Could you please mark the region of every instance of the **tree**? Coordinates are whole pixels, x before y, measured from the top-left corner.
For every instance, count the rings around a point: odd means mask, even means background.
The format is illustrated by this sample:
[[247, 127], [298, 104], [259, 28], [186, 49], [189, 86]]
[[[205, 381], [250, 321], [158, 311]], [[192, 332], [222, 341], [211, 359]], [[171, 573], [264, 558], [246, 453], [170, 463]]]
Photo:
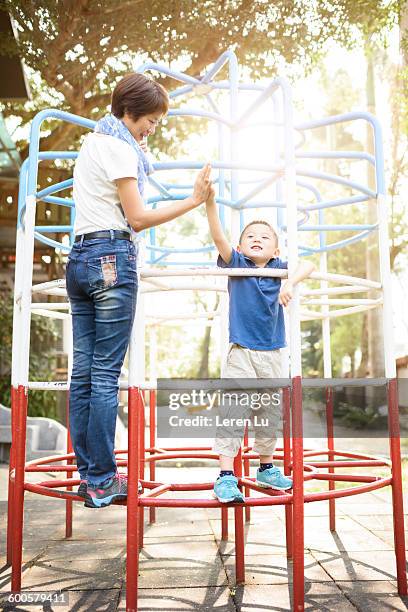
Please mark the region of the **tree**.
[[[322, 51], [327, 41], [336, 40], [345, 45], [353, 44], [353, 24], [364, 17], [381, 24], [390, 10], [381, 2], [341, 1], [334, 4], [329, 0], [316, 3], [312, 0], [278, 0], [271, 5], [261, 0], [176, 0], [165, 3], [158, 0], [75, 0], [6, 0], [2, 9], [10, 12], [18, 31], [18, 40], [10, 39], [3, 42], [3, 49], [9, 53], [19, 54], [32, 72], [33, 102], [25, 106], [7, 105], [6, 114], [19, 114], [25, 123], [40, 109], [50, 104], [77, 114], [93, 118], [103, 113], [109, 104], [112, 85], [126, 72], [132, 70], [135, 57], [147, 57], [171, 65], [175, 62], [183, 63], [187, 74], [198, 75], [226, 49], [234, 48], [240, 63], [249, 67], [253, 77], [272, 76], [282, 64], [309, 67]], [[51, 132], [43, 143], [45, 149], [56, 149], [77, 137], [78, 129], [73, 126], [49, 123]], [[166, 78], [163, 83], [171, 89], [177, 83]]]

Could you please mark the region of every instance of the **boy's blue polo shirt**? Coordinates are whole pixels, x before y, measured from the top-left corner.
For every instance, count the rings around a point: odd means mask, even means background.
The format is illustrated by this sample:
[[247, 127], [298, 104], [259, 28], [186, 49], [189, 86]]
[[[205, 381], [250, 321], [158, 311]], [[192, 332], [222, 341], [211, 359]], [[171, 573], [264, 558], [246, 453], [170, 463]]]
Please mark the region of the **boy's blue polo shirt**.
[[[228, 281], [229, 301], [229, 339], [231, 343], [235, 343], [247, 348], [255, 350], [275, 350], [286, 346], [283, 308], [278, 299], [281, 285], [281, 278], [254, 277], [229, 277]], [[233, 249], [231, 261], [226, 264], [219, 255], [217, 263], [218, 267], [243, 268], [257, 268], [256, 264], [249, 258]], [[270, 268], [287, 269], [287, 262], [283, 262], [278, 258], [270, 260], [265, 267]]]

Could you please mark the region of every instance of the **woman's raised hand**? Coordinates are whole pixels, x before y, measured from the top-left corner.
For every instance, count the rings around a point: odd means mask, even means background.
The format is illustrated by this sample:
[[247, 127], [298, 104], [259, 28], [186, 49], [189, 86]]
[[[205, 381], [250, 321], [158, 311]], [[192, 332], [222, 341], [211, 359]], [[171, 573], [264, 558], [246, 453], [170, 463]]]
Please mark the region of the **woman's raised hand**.
[[208, 196], [209, 196], [212, 183], [210, 173], [211, 175], [211, 166], [208, 162], [199, 172], [194, 185], [192, 197], [196, 207], [198, 206], [207, 200]]

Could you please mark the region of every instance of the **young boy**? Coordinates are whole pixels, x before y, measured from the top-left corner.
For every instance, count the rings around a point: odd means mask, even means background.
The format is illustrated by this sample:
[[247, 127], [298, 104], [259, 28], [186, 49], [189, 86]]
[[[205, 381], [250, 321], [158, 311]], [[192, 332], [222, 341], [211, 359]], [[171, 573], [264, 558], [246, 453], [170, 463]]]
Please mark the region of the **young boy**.
[[[265, 277], [230, 277], [228, 282], [229, 298], [229, 336], [230, 346], [223, 378], [281, 378], [280, 348], [285, 347], [285, 335], [283, 309], [290, 302], [294, 285], [310, 275], [315, 268], [311, 262], [301, 262], [292, 275], [281, 287], [281, 278]], [[259, 267], [287, 269], [287, 263], [280, 260], [277, 233], [267, 221], [252, 221], [243, 230], [237, 248], [233, 249], [226, 238], [219, 219], [215, 199], [215, 193], [213, 188], [206, 204], [209, 227], [212, 237], [219, 253], [218, 266], [236, 268], [254, 268]], [[214, 493], [220, 502], [242, 502], [244, 498], [238, 487], [238, 479], [234, 476], [233, 463], [241, 445], [243, 432], [228, 426], [218, 427], [214, 448], [219, 453], [220, 465], [220, 474], [214, 485]], [[292, 480], [284, 475], [273, 463], [273, 455], [276, 444], [276, 427], [280, 417], [271, 403], [263, 410], [268, 416], [269, 425], [262, 428], [255, 427], [254, 451], [259, 453], [260, 461], [256, 481], [259, 486], [281, 490], [292, 488]]]

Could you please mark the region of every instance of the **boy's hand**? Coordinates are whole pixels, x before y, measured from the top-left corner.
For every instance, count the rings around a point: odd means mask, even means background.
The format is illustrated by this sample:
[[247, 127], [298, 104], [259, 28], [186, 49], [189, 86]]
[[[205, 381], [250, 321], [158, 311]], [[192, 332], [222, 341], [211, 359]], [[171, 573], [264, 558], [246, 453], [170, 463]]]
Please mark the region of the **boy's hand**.
[[281, 290], [279, 296], [279, 303], [282, 305], [286, 307], [290, 302], [292, 298], [293, 294], [293, 285], [291, 281], [287, 280], [283, 286], [282, 285]]
[[207, 200], [211, 186], [212, 186], [210, 174], [211, 172], [211, 168], [210, 164], [206, 164], [200, 171], [197, 176], [194, 186], [193, 191], [192, 198], [196, 206], [198, 206]]
[[147, 140], [145, 137], [139, 144], [140, 147], [144, 153], [147, 153], [148, 151], [148, 147]]
[[208, 196], [206, 200], [206, 206], [211, 206], [216, 204], [215, 197], [215, 188], [213, 184], [214, 183], [210, 183], [209, 191]]

